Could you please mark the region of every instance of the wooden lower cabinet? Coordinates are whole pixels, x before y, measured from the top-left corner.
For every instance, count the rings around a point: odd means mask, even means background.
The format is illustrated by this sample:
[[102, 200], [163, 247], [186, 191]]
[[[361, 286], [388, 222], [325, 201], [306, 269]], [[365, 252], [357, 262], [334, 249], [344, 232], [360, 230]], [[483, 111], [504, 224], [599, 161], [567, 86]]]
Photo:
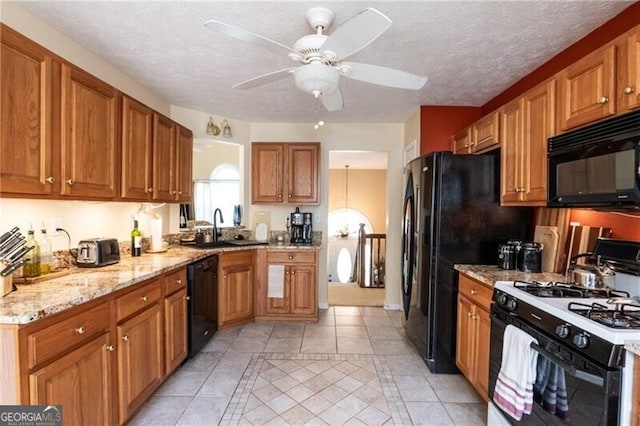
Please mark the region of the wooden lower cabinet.
[[152, 393], [187, 356], [186, 270], [182, 268], [144, 282], [43, 319], [24, 325], [0, 325], [0, 404], [20, 405], [31, 404], [63, 405], [63, 425], [109, 425], [126, 423]]
[[[317, 251], [308, 249], [298, 250], [287, 250], [269, 249], [258, 253], [257, 269], [261, 272], [258, 279], [258, 298], [256, 319], [296, 320], [317, 320], [318, 316], [317, 299]], [[269, 291], [270, 279], [276, 279], [269, 272], [269, 267], [280, 267], [283, 274], [282, 281], [278, 283], [272, 282], [271, 285], [282, 286], [282, 297], [270, 297]]]
[[87, 343], [48, 365], [37, 370], [29, 375], [29, 384], [30, 392], [29, 403], [33, 405], [62, 405], [63, 420], [65, 425], [110, 425], [114, 423], [112, 418], [113, 406], [112, 354], [111, 337], [108, 332]]
[[254, 320], [254, 260], [255, 250], [247, 250], [245, 251], [239, 251], [227, 252], [222, 254], [219, 266], [219, 285], [218, 328], [220, 329]]
[[165, 298], [164, 302], [165, 334], [165, 375], [171, 374], [187, 356], [188, 351], [187, 340], [187, 297], [186, 288], [183, 289]]
[[117, 352], [118, 356], [118, 384], [119, 406], [119, 420], [123, 423], [140, 407], [164, 379], [162, 309], [162, 304], [157, 304], [117, 326], [117, 332], [119, 344]]
[[491, 322], [489, 312], [489, 308], [491, 297], [491, 289], [485, 285], [460, 274], [459, 284], [456, 350], [456, 364], [463, 374], [475, 388], [485, 401], [488, 401], [489, 357], [490, 331]]

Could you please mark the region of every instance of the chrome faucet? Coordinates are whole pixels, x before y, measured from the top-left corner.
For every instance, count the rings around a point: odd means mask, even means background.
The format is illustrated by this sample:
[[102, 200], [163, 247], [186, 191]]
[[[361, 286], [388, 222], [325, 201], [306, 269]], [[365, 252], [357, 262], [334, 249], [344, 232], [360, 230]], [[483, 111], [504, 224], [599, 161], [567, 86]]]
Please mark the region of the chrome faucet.
[[218, 208], [217, 207], [214, 211], [213, 218], [213, 242], [217, 242], [220, 236], [222, 236], [222, 232], [220, 231], [219, 233], [217, 226], [216, 218], [218, 212], [220, 217], [220, 222], [224, 221], [222, 213], [220, 209]]

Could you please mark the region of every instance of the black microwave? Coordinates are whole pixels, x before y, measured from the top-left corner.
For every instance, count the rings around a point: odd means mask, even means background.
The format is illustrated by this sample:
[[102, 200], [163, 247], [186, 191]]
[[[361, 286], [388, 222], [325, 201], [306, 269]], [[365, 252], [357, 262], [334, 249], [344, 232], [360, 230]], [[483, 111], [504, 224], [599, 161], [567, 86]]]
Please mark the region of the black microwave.
[[591, 208], [601, 210], [622, 210], [633, 209], [640, 210], [640, 110], [632, 112], [555, 136], [548, 139], [548, 207], [559, 207]]

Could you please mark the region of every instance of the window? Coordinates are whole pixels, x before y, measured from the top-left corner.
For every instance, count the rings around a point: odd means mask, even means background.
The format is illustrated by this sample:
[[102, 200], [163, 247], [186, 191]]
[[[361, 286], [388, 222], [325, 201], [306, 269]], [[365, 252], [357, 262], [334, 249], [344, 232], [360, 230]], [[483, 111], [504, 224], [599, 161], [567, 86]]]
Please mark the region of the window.
[[195, 220], [205, 220], [213, 223], [213, 213], [217, 207], [221, 209], [224, 220], [219, 225], [228, 227], [233, 226], [233, 209], [234, 205], [240, 204], [239, 196], [240, 192], [240, 177], [238, 167], [232, 164], [221, 164], [212, 171], [209, 179], [200, 179], [194, 180], [194, 198]]

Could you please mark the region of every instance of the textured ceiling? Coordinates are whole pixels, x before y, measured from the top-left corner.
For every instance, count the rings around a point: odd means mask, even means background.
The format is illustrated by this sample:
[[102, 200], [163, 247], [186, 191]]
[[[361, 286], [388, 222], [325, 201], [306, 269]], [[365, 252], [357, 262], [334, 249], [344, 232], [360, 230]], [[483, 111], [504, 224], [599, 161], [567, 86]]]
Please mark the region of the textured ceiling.
[[[421, 105], [482, 105], [556, 54], [629, 6], [631, 2], [611, 1], [447, 1], [379, 2], [341, 1], [331, 2], [237, 1], [99, 2], [32, 1], [19, 3], [20, 7], [98, 55], [172, 104], [221, 116], [254, 122], [310, 122], [320, 117], [333, 122], [403, 122]], [[315, 6], [330, 7], [337, 17], [327, 34], [365, 7], [375, 7], [394, 21], [391, 28], [363, 50], [350, 57], [350, 61], [377, 64], [429, 77], [427, 84], [419, 91], [386, 88], [344, 78], [340, 81], [346, 103], [343, 111], [327, 113], [312, 96], [297, 89], [292, 77], [249, 90], [231, 89], [232, 85], [261, 74], [297, 65], [288, 58], [204, 28], [204, 21], [217, 19], [290, 46], [299, 38], [313, 32], [304, 17], [306, 10]]]

